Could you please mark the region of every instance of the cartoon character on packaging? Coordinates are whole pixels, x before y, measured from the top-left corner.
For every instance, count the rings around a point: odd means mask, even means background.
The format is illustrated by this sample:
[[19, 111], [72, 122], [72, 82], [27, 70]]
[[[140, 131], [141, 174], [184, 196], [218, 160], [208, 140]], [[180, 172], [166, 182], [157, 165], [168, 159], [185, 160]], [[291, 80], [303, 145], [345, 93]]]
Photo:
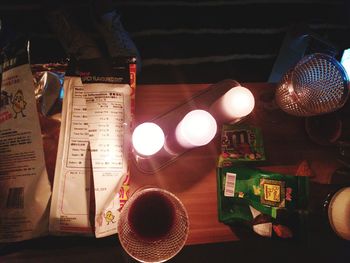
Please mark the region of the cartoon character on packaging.
[[15, 114], [14, 118], [16, 119], [18, 113], [21, 113], [22, 117], [26, 117], [27, 116], [23, 112], [27, 104], [25, 100], [24, 101], [24, 96], [22, 90], [18, 90], [15, 94], [12, 100], [11, 99], [12, 107], [12, 108]]
[[107, 223], [108, 226], [109, 224], [110, 223], [117, 223], [114, 221], [115, 217], [111, 211], [107, 211], [104, 215], [105, 219]]

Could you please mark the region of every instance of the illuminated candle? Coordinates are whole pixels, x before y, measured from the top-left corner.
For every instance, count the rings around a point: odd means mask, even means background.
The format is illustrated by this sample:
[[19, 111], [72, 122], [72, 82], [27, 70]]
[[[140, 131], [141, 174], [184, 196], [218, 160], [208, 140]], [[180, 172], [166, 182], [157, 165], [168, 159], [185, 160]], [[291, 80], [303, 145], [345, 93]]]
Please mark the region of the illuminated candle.
[[221, 97], [211, 105], [209, 112], [214, 116], [217, 122], [221, 124], [233, 122], [235, 120], [240, 119], [246, 116], [251, 113], [254, 108], [255, 102], [254, 97], [250, 90], [246, 88], [241, 86], [237, 86], [232, 88], [228, 91]]
[[185, 115], [185, 116], [180, 122], [177, 126], [175, 132], [175, 136], [177, 143], [181, 146], [185, 148], [191, 148], [205, 145], [209, 143], [214, 137], [216, 133], [217, 129], [217, 125], [215, 120], [211, 114], [206, 111], [202, 110], [193, 110]]
[[134, 130], [132, 137], [132, 142], [133, 146], [137, 153], [144, 156], [149, 156], [154, 154], [158, 152], [162, 148], [164, 144], [165, 138], [163, 131], [157, 124], [149, 122], [145, 122], [137, 126]]

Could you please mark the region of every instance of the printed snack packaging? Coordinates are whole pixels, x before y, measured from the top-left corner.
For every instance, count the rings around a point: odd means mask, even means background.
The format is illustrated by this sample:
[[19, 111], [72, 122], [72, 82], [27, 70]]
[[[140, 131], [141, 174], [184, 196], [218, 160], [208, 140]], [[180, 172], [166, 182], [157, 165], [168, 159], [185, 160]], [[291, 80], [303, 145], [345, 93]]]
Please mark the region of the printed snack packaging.
[[[93, 174], [95, 206], [95, 237], [102, 237], [117, 233], [117, 222], [119, 218], [120, 203], [119, 194], [123, 181], [129, 172], [129, 158], [131, 135], [132, 116], [131, 113], [131, 96], [135, 93], [130, 84], [130, 76], [129, 67], [115, 68], [110, 74], [100, 71], [101, 67], [97, 67], [83, 73], [81, 77], [83, 83], [86, 102], [89, 139], [89, 144], [91, 152], [91, 161]], [[95, 61], [89, 61], [89, 67], [91, 67]]]
[[88, 150], [88, 140], [89, 142], [85, 100], [83, 88], [80, 77], [67, 73], [64, 78], [64, 84], [63, 88], [64, 96], [62, 108], [61, 124], [57, 156], [53, 191], [51, 203], [50, 218], [50, 233], [56, 235], [71, 233], [86, 235], [92, 235], [93, 231], [90, 222], [90, 198], [91, 176], [90, 153]]
[[266, 160], [262, 136], [260, 129], [251, 125], [243, 124], [225, 124], [222, 129], [221, 142], [221, 153], [219, 159], [220, 166], [229, 166], [234, 163], [243, 162], [251, 162], [262, 161]]
[[[237, 165], [226, 167], [218, 167], [217, 172], [218, 196], [218, 211], [219, 221], [228, 224], [241, 223], [255, 227], [256, 220], [260, 219], [260, 223], [270, 223], [269, 233], [262, 234], [270, 237], [273, 229], [279, 237], [288, 237], [295, 236], [299, 230], [300, 216], [302, 216], [307, 206], [308, 198], [308, 177], [304, 176], [295, 176], [269, 172], [254, 168], [250, 168]], [[281, 235], [281, 227], [284, 231]], [[289, 234], [285, 235], [286, 231]]]
[[31, 64], [31, 69], [33, 74], [35, 90], [35, 95], [39, 117], [44, 148], [44, 154], [47, 171], [51, 186], [53, 188], [54, 175], [56, 163], [59, 135], [60, 131], [63, 90], [63, 81], [67, 65], [63, 63], [47, 63], [43, 64]]
[[262, 236], [269, 237], [276, 236], [282, 238], [288, 238], [299, 236], [303, 227], [303, 222], [305, 218], [305, 213], [308, 200], [308, 185], [309, 181], [307, 176], [296, 176], [270, 172], [251, 167], [261, 165], [266, 158], [263, 145], [263, 141], [261, 132], [259, 128], [249, 124], [228, 124], [223, 126], [221, 141], [221, 153], [218, 159], [217, 172], [218, 216], [220, 222], [231, 225], [242, 225], [251, 227], [254, 232]]
[[32, 64], [31, 69], [33, 74], [35, 89], [35, 94], [39, 111], [41, 115], [47, 117], [58, 116], [62, 109], [63, 89], [63, 84], [65, 73], [67, 67], [67, 63], [42, 63], [38, 64]]
[[[46, 170], [41, 133], [34, 91], [33, 76], [28, 61], [28, 56], [25, 43], [19, 40], [16, 44], [11, 43], [11, 50], [3, 49], [2, 60], [0, 115], [0, 212], [0, 242], [10, 242], [30, 239], [48, 234], [48, 222], [49, 202], [51, 194], [51, 188]], [[23, 48], [17, 49], [18, 42]]]
[[115, 233], [120, 209], [127, 200], [129, 181], [129, 171], [128, 160], [130, 135], [133, 116], [135, 85], [135, 65], [128, 61], [119, 67], [112, 70], [106, 69], [99, 59], [84, 61], [85, 65], [81, 66], [81, 76], [65, 76], [61, 131], [60, 136], [50, 219], [50, 232], [58, 235], [71, 234], [94, 235], [101, 238]]

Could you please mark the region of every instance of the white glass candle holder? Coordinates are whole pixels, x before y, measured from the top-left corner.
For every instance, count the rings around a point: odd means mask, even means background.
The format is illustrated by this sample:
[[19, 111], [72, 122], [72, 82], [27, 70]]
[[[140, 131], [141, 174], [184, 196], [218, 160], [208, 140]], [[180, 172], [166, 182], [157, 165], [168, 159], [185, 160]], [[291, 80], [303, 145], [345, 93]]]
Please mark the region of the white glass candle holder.
[[146, 122], [137, 126], [134, 130], [132, 136], [132, 143], [133, 147], [137, 153], [143, 156], [149, 156], [154, 154], [158, 152], [162, 148], [164, 144], [165, 138], [163, 131], [157, 124], [150, 122]]
[[[186, 101], [160, 116], [150, 121], [160, 126], [165, 135], [165, 141], [164, 146], [159, 151], [152, 155], [147, 156], [138, 154], [134, 154], [136, 165], [141, 172], [152, 174], [170, 164], [182, 155], [189, 151], [199, 147], [205, 147], [205, 145], [214, 139], [219, 133], [222, 122], [226, 118], [221, 118], [222, 112], [215, 112], [213, 105], [219, 100], [221, 100], [224, 95], [233, 88], [241, 86], [238, 82], [230, 79], [227, 79], [211, 85], [206, 89], [198, 93]], [[214, 119], [213, 121], [212, 117], [207, 118], [208, 124], [210, 128], [210, 132], [206, 131], [207, 140], [200, 142], [196, 141], [200, 136], [193, 134], [196, 128], [187, 128], [187, 119], [186, 115], [197, 110], [206, 111], [206, 115], [212, 115]], [[241, 117], [238, 119], [233, 119], [235, 123], [240, 121], [245, 117]], [[200, 121], [203, 125], [206, 122]]]
[[167, 150], [175, 154], [186, 149], [189, 149], [206, 145], [215, 137], [217, 130], [217, 125], [215, 120], [211, 114], [204, 110], [193, 110], [185, 115], [183, 119], [179, 122], [175, 129], [174, 133], [167, 137], [167, 141], [165, 142], [165, 146]]
[[237, 86], [232, 88], [210, 106], [210, 112], [214, 117], [218, 123], [222, 124], [227, 123], [237, 122], [237, 121], [251, 113], [254, 108], [255, 104], [255, 100], [252, 92], [248, 89], [241, 86]]

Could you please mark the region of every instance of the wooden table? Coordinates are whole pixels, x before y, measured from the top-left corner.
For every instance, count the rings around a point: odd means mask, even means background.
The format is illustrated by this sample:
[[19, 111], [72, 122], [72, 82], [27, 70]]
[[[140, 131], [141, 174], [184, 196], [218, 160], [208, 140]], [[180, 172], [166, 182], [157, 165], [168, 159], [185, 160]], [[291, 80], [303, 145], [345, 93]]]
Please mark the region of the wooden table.
[[[190, 230], [186, 247], [170, 262], [228, 262], [227, 259], [243, 260], [247, 262], [255, 262], [267, 255], [274, 262], [281, 262], [288, 254], [289, 259], [323, 262], [348, 262], [343, 258], [349, 256], [350, 243], [336, 237], [332, 231], [322, 222], [320, 213], [310, 218], [310, 238], [304, 243], [294, 243], [266, 238], [261, 238], [257, 235], [239, 228], [231, 228], [219, 222], [217, 214], [217, 200], [216, 163], [219, 152], [219, 138], [217, 137], [208, 145], [191, 150], [184, 154], [173, 163], [153, 175], [140, 172], [133, 162], [131, 168], [131, 193], [141, 186], [148, 185], [155, 185], [171, 191], [181, 199], [187, 209], [190, 220]], [[262, 129], [266, 155], [268, 160], [260, 166], [264, 169], [289, 174], [295, 174], [301, 161], [308, 161], [314, 176], [310, 180], [320, 183], [312, 190], [315, 194], [311, 202], [314, 207], [320, 206], [325, 190], [324, 186], [330, 182], [335, 169], [341, 165], [336, 160], [336, 148], [319, 146], [309, 140], [304, 128], [304, 119], [290, 116], [282, 112], [272, 103], [275, 85], [263, 83], [244, 83], [255, 95], [256, 105], [254, 111], [246, 121], [254, 123]], [[133, 262], [123, 250], [118, 242], [115, 235], [101, 239], [81, 237], [54, 237], [50, 236], [18, 243], [8, 247], [0, 248], [0, 262], [102, 262]], [[136, 119], [137, 123], [148, 121], [189, 99], [195, 94], [209, 87], [209, 84], [180, 84], [175, 85], [138, 85], [136, 95]]]
[[[196, 244], [229, 241], [243, 238], [237, 236], [236, 231], [218, 221], [217, 208], [216, 162], [219, 154], [220, 138], [216, 137], [210, 144], [190, 150], [180, 157], [173, 163], [154, 174], [147, 174], [142, 172], [133, 164], [131, 168], [131, 192], [145, 185], [155, 185], [173, 192], [182, 200], [188, 212], [190, 220], [190, 229], [187, 244]], [[268, 170], [289, 174], [295, 174], [300, 163], [305, 160], [310, 166], [314, 174], [312, 180], [322, 183], [328, 183], [332, 174], [339, 165], [335, 158], [337, 150], [333, 147], [319, 146], [309, 140], [304, 128], [304, 119], [288, 115], [277, 108], [273, 101], [275, 85], [264, 83], [247, 83], [243, 85], [253, 92], [256, 102], [255, 109], [247, 120], [262, 129], [263, 137], [267, 159], [262, 168]], [[161, 114], [170, 110], [179, 104], [189, 99], [195, 94], [209, 87], [211, 84], [179, 84], [175, 85], [141, 85], [137, 87], [136, 98], [136, 124], [151, 120]]]

